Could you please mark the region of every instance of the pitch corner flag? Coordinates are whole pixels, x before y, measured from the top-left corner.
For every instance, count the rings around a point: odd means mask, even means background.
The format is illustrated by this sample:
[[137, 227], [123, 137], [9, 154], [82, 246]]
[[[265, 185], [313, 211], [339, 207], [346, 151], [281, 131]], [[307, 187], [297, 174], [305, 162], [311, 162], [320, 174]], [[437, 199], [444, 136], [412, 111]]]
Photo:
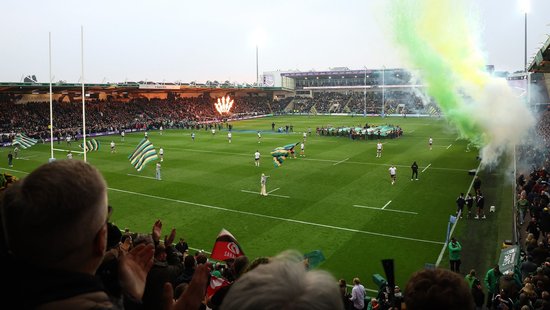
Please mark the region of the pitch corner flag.
[[222, 229], [218, 235], [213, 248], [211, 256], [212, 259], [223, 261], [231, 259], [245, 255], [241, 247], [233, 235], [229, 231]]

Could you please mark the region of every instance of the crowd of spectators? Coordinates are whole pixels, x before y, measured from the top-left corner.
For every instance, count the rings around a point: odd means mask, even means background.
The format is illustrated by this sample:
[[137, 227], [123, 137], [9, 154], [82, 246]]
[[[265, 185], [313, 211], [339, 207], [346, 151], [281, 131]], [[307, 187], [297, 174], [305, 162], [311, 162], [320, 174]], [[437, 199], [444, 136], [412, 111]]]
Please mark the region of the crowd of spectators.
[[[133, 99], [127, 102], [108, 100], [88, 100], [86, 104], [86, 124], [88, 133], [111, 131], [118, 131], [125, 129], [159, 128], [161, 125], [165, 128], [182, 128], [204, 123], [219, 122], [226, 117], [215, 111], [213, 98], [203, 96], [193, 97], [162, 99], [151, 99], [143, 98]], [[49, 104], [45, 102], [31, 102], [19, 104], [7, 100], [0, 103], [0, 142], [6, 142], [11, 141], [16, 133], [24, 132], [31, 137], [39, 139], [44, 139], [50, 136], [49, 125]], [[52, 105], [53, 110], [54, 136], [59, 139], [66, 136], [76, 136], [82, 133], [82, 103], [62, 103], [54, 101]], [[271, 113], [268, 99], [260, 96], [253, 97], [239, 97], [231, 114], [236, 116], [251, 115], [258, 115]]]
[[383, 94], [381, 90], [370, 90], [365, 93], [361, 91], [349, 92], [314, 92], [312, 97], [296, 97], [292, 102], [292, 111], [298, 113], [345, 113], [362, 114], [366, 111], [367, 114], [379, 114], [382, 110], [382, 101], [384, 101], [384, 114], [391, 114], [415, 113], [424, 114], [428, 114], [427, 107], [420, 96], [415, 91], [387, 90]]

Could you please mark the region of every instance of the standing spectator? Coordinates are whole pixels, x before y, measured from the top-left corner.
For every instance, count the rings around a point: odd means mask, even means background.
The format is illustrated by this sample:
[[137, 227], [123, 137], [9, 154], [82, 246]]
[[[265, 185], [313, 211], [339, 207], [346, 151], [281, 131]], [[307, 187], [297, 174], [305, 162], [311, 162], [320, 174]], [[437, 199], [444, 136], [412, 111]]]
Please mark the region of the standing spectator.
[[187, 252], [189, 247], [187, 243], [184, 238], [180, 238], [179, 242], [175, 245], [176, 251], [177, 249], [180, 253], [185, 254], [185, 252]]
[[352, 303], [350, 300], [351, 295], [348, 293], [347, 288], [347, 284], [345, 280], [344, 279], [340, 279], [338, 282], [340, 293], [344, 306], [344, 310], [352, 310]]
[[482, 310], [484, 302], [485, 296], [482, 289], [480, 280], [476, 279], [475, 279], [472, 285], [471, 290], [476, 310]]
[[523, 225], [525, 218], [526, 215], [529, 208], [529, 202], [526, 197], [527, 196], [522, 194], [516, 204], [516, 207], [518, 212], [520, 225]]
[[477, 174], [474, 179], [473, 186], [475, 194], [478, 194], [480, 192], [481, 184], [481, 180]]
[[486, 218], [484, 211], [484, 198], [481, 192], [482, 191], [479, 191], [476, 197], [477, 213], [477, 214], [475, 217], [475, 219], [479, 219], [481, 215], [482, 220], [483, 219], [487, 219]]
[[466, 202], [464, 197], [464, 193], [460, 193], [459, 197], [456, 200], [457, 209], [456, 214], [458, 218], [459, 215], [461, 219], [462, 218], [463, 210], [465, 203]]
[[526, 229], [527, 232], [531, 234], [533, 234], [535, 241], [539, 239], [540, 235], [540, 228], [538, 227], [538, 223], [536, 218], [535, 217], [531, 217], [530, 221]]
[[450, 266], [451, 271], [455, 272], [460, 273], [461, 257], [461, 253], [462, 247], [460, 243], [453, 237], [452, 236], [451, 241], [448, 245], [449, 254]]
[[473, 206], [473, 198], [470, 193], [467, 193], [467, 196], [465, 198], [465, 204], [468, 210], [468, 213], [467, 218], [470, 218], [471, 216], [471, 210]]
[[8, 165], [10, 168], [13, 167], [13, 154], [10, 152], [12, 151], [10, 151], [7, 156], [8, 158]]
[[465, 276], [465, 279], [471, 289], [473, 287], [475, 280], [478, 280], [477, 277], [475, 269], [471, 269], [468, 275]]
[[354, 278], [353, 281], [354, 286], [353, 286], [351, 295], [350, 300], [353, 304], [353, 309], [356, 309], [360, 310], [364, 309], [365, 304], [364, 303], [365, 293], [365, 289], [363, 285], [362, 286], [359, 278]]
[[411, 182], [414, 179], [418, 180], [418, 166], [416, 162], [415, 160], [411, 166], [412, 173], [411, 178]]
[[500, 289], [499, 284], [500, 278], [502, 275], [497, 264], [486, 273], [484, 281], [487, 289], [487, 309], [491, 309], [495, 296], [499, 293]]
[[266, 186], [267, 178], [269, 178], [269, 176], [268, 176], [263, 173], [262, 172], [261, 179], [261, 190], [260, 195], [265, 196], [267, 196], [268, 195], [266, 191]]

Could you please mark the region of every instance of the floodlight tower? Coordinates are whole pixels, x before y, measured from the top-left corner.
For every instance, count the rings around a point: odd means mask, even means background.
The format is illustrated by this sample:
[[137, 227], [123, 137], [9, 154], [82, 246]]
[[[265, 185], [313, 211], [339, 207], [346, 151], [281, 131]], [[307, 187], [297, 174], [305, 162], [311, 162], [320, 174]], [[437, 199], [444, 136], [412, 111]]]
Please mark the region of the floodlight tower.
[[252, 41], [255, 46], [256, 66], [256, 85], [260, 86], [259, 85], [259, 47], [263, 45], [264, 45], [266, 36], [264, 31], [258, 27], [252, 35]]

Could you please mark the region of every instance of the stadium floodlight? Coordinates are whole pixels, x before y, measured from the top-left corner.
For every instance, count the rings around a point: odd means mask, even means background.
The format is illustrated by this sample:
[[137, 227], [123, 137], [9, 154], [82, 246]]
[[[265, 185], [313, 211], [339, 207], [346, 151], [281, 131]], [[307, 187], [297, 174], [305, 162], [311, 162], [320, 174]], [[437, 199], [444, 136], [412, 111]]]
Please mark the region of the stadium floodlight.
[[264, 30], [260, 28], [257, 28], [252, 34], [251, 39], [252, 37], [252, 41], [255, 46], [256, 55], [256, 84], [259, 85], [259, 58], [258, 54], [259, 46], [263, 46], [265, 43], [266, 39], [266, 35]]
[[530, 0], [520, 0], [520, 8], [522, 13], [524, 13], [524, 72], [527, 72], [528, 68], [527, 67], [527, 14], [529, 13], [530, 9]]

